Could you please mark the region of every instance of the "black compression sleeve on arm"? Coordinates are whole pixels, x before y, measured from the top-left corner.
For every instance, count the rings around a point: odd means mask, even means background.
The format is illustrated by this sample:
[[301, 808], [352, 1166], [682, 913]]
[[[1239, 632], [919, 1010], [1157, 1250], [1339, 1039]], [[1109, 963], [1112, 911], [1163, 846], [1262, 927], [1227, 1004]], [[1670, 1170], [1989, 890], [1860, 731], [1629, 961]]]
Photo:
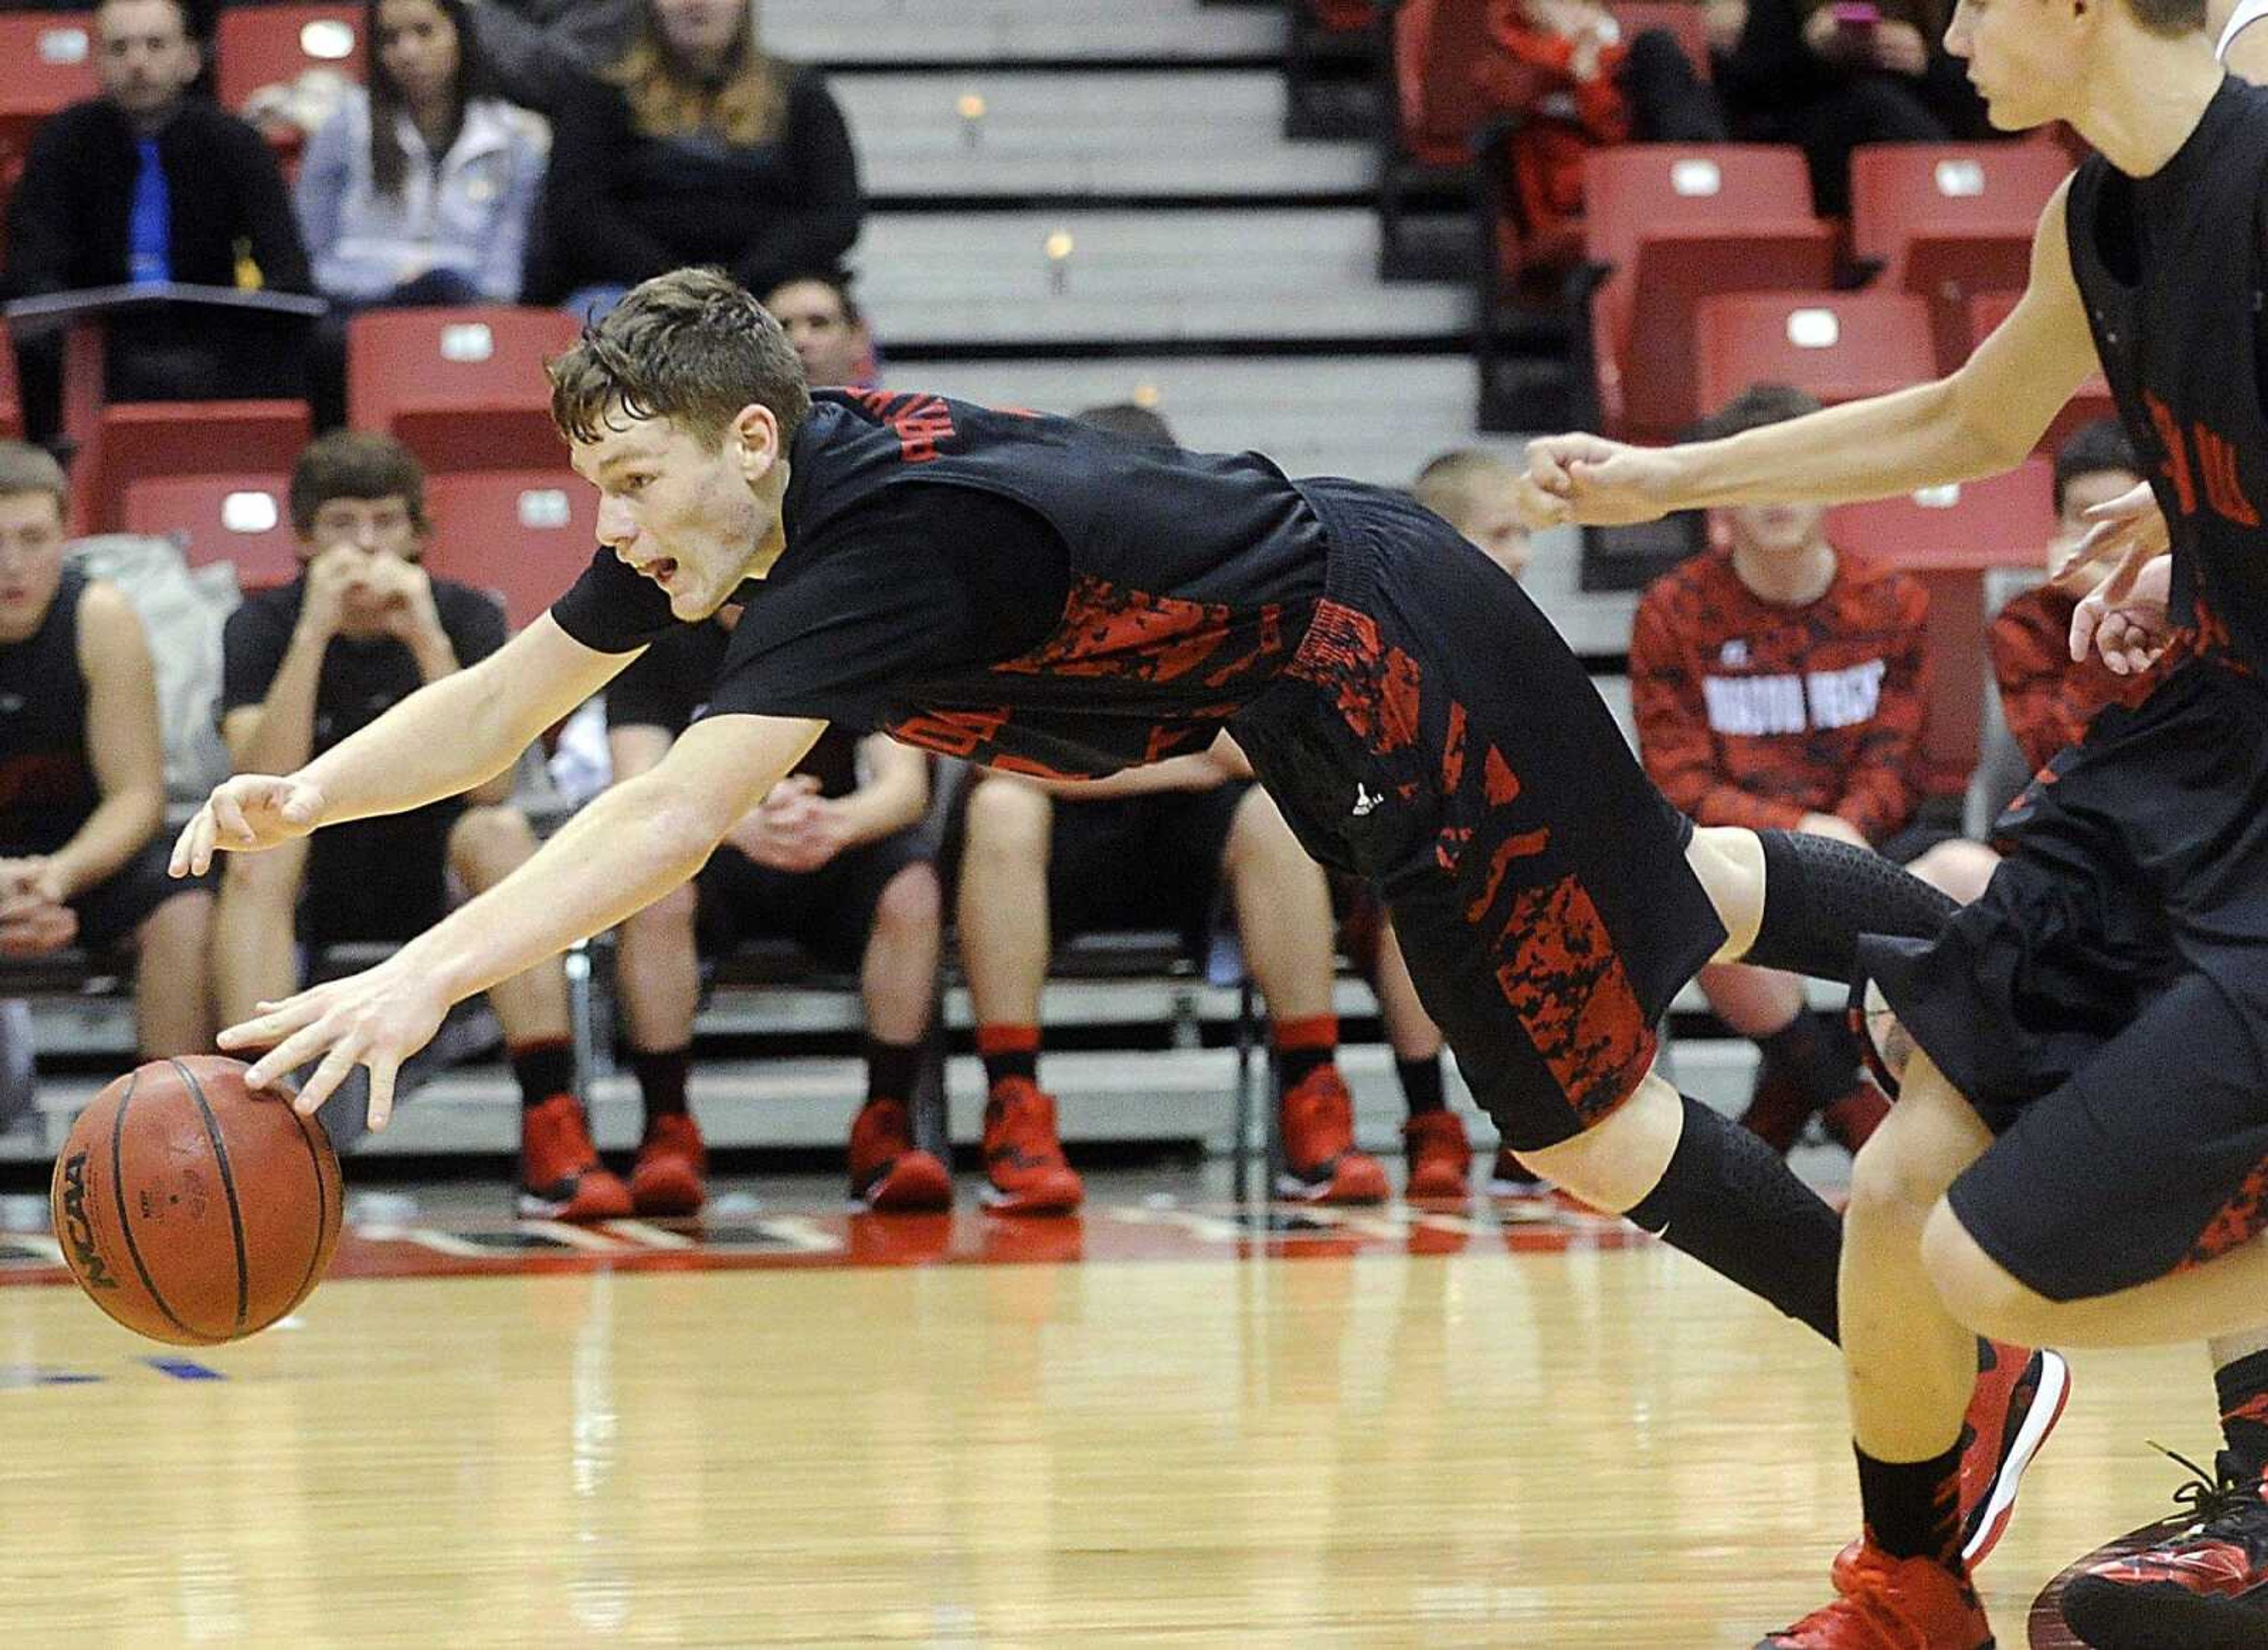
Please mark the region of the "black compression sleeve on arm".
[[1756, 939], [1741, 961], [1847, 983], [1856, 971], [1856, 941], [1860, 933], [1874, 933], [1926, 939], [1935, 937], [1957, 907], [1956, 902], [1876, 853], [1830, 837], [1798, 832], [1758, 831], [1766, 866], [1764, 912]]

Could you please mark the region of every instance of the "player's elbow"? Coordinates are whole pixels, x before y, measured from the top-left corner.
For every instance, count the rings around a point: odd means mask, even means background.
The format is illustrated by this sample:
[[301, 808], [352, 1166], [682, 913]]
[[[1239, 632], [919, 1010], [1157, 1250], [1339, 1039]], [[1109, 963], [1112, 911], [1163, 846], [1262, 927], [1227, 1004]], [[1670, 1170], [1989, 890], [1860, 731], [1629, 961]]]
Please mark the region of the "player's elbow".
[[1966, 477], [1999, 474], [2014, 468], [2031, 454], [2058, 409], [2034, 409], [2021, 397], [1984, 384], [1971, 363], [1937, 384], [1943, 403], [1940, 416], [1946, 432], [1945, 444], [1955, 467]]

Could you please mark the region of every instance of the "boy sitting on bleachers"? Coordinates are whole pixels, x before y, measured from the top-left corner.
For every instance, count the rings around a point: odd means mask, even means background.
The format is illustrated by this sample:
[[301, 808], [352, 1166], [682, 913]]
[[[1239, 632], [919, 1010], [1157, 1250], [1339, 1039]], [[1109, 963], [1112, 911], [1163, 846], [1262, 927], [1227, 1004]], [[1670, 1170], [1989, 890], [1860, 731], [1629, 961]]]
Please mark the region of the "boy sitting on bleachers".
[[180, 883], [166, 875], [170, 845], [161, 836], [166, 795], [158, 701], [150, 645], [132, 604], [119, 589], [63, 566], [66, 478], [48, 453], [16, 442], [0, 443], [0, 956], [38, 957], [76, 945], [94, 958], [129, 946], [136, 952], [137, 1048], [145, 1058], [205, 1052], [215, 1030], [206, 952], [212, 903], [210, 877]]
[[[1911, 576], [1837, 550], [1826, 535], [1823, 507], [1771, 505], [1719, 512], [1731, 547], [1689, 558], [1646, 590], [1636, 615], [1629, 662], [1644, 766], [1661, 792], [1698, 823], [1809, 831], [1876, 850], [1961, 901], [1980, 893], [1996, 861], [1991, 851], [1924, 815], [1917, 776], [1927, 695], [1926, 590]], [[1698, 981], [1714, 1012], [1734, 1031], [1755, 1041], [1764, 1057], [1745, 1123], [1784, 1152], [1814, 1114], [1823, 1114], [1830, 1133], [1855, 1151], [1887, 1109], [1879, 1091], [1859, 1075], [1857, 1050], [1840, 1020], [1808, 1007], [1798, 976], [1739, 965], [1705, 966]], [[1800, 389], [1756, 385], [1703, 424], [1697, 438], [1719, 438], [1816, 411], [1821, 403]]]
[[[421, 686], [485, 658], [505, 641], [504, 614], [490, 594], [428, 575], [419, 564], [429, 535], [421, 468], [405, 446], [389, 436], [341, 431], [310, 444], [293, 469], [289, 504], [303, 572], [288, 585], [251, 593], [225, 628], [222, 730], [237, 772], [289, 772], [367, 724]], [[398, 815], [355, 822], [266, 854], [230, 858], [215, 924], [215, 971], [222, 1019], [233, 1022], [300, 988], [299, 941], [314, 950], [342, 942], [404, 942], [446, 913], [452, 874], [475, 894], [497, 884], [533, 855], [537, 842], [526, 817], [512, 804], [509, 772], [467, 794]], [[556, 957], [490, 990], [522, 1100], [519, 1211], [532, 1217], [587, 1221], [630, 1215], [631, 1197], [620, 1179], [600, 1166], [575, 1080], [567, 986]]]

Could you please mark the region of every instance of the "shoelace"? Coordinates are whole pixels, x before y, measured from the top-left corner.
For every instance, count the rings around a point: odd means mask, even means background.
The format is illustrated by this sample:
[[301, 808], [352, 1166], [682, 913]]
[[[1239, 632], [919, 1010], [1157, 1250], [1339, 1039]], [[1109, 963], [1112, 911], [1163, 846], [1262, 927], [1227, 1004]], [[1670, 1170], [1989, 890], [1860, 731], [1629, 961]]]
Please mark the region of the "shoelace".
[[2243, 1511], [2263, 1506], [2257, 1483], [2248, 1483], [2233, 1476], [2217, 1476], [2184, 1456], [2154, 1440], [2144, 1440], [2194, 1476], [2171, 1492], [2174, 1502], [2189, 1509], [2200, 1528]]

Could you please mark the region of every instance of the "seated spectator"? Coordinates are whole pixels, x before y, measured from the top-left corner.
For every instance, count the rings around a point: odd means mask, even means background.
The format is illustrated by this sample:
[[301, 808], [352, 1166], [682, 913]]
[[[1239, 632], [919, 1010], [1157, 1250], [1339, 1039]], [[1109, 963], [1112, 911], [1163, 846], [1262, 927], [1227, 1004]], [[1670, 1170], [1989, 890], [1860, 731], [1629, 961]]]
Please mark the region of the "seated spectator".
[[137, 1046], [145, 1059], [206, 1051], [214, 1030], [206, 948], [212, 902], [210, 878], [176, 882], [166, 873], [171, 843], [162, 835], [165, 787], [157, 679], [144, 630], [123, 593], [63, 565], [65, 478], [54, 459], [38, 448], [0, 442], [0, 956], [43, 956], [75, 944], [97, 959], [125, 947], [136, 952]]
[[1528, 538], [1516, 500], [1520, 470], [1484, 448], [1448, 450], [1432, 460], [1418, 472], [1410, 490], [1417, 502], [1442, 518], [1517, 580], [1525, 572], [1531, 552]]
[[[2083, 663], [2072, 661], [2067, 638], [2079, 596], [2046, 584], [2007, 600], [1988, 629], [1988, 643], [2006, 722], [2031, 772], [2044, 769], [2058, 751], [2080, 741], [2095, 714], [2111, 704], [2138, 705], [2154, 690], [2183, 652], [2178, 644], [2149, 671], [2127, 676], [2116, 674], [2092, 651]], [[2060, 531], [2048, 548], [2046, 570], [2051, 579], [2066, 569], [2089, 529], [2085, 512], [2129, 491], [2142, 479], [2140, 465], [2118, 421], [2107, 417], [2077, 431], [2057, 453], [2052, 477]]]
[[1523, 269], [1543, 274], [1569, 267], [1580, 254], [1584, 156], [1592, 148], [1630, 142], [1723, 142], [1727, 131], [1724, 112], [1675, 37], [1663, 29], [1646, 30], [1625, 43], [1617, 20], [1601, 0], [1491, 0], [1489, 29], [1496, 51], [1476, 70], [1491, 103], [1519, 121], [1510, 144], [1510, 190], [1523, 232], [1520, 250]]
[[490, 64], [498, 94], [516, 105], [549, 115], [562, 97], [619, 58], [629, 48], [637, 26], [640, 0], [484, 0], [472, 10], [482, 57]]
[[[1916, 780], [1927, 696], [1926, 591], [1913, 577], [1837, 550], [1825, 534], [1823, 507], [1771, 505], [1718, 512], [1731, 547], [1689, 558], [1645, 592], [1636, 618], [1629, 656], [1642, 760], [1655, 784], [1697, 823], [1806, 831], [1875, 849], [1960, 901], [1980, 893], [1997, 860], [1990, 850], [1924, 816]], [[1764, 1052], [1757, 1090], [1745, 1120], [1764, 1139], [1786, 1151], [1814, 1113], [1823, 1113], [1830, 1134], [1855, 1151], [1886, 1109], [1881, 1094], [1859, 1076], [1857, 1051], [1839, 1017], [1809, 1010], [1798, 976], [1742, 965], [1712, 964], [1700, 971], [1700, 985], [1717, 1014]], [[1728, 436], [1817, 410], [1815, 398], [1782, 386], [1756, 386], [1702, 424], [1700, 439]]]
[[718, 264], [752, 291], [767, 292], [794, 272], [834, 267], [856, 239], [863, 211], [853, 149], [842, 114], [818, 74], [767, 55], [757, 40], [754, 8], [711, 0], [645, 0], [636, 42], [603, 77], [578, 85], [556, 103], [554, 157], [545, 192], [540, 275], [531, 273], [531, 296], [541, 302], [562, 298], [578, 318], [606, 311], [637, 281], [685, 264]]
[[[505, 640], [504, 612], [491, 595], [428, 575], [419, 564], [429, 534], [421, 470], [408, 450], [389, 436], [341, 431], [319, 438], [302, 453], [292, 473], [289, 502], [303, 571], [291, 584], [252, 594], [229, 620], [225, 632], [222, 730], [238, 772], [288, 773], [362, 727], [421, 686], [485, 658]], [[407, 814], [353, 822], [266, 853], [228, 857], [215, 927], [215, 969], [221, 1016], [231, 1024], [300, 989], [301, 968], [294, 940], [313, 949], [344, 941], [405, 942], [446, 914], [453, 876], [475, 895], [497, 884], [534, 854], [537, 843], [527, 821], [510, 802], [510, 773], [469, 792]], [[600, 1166], [575, 1083], [565, 976], [556, 957], [490, 989], [522, 1100], [519, 1212], [532, 1217], [579, 1220], [628, 1216], [632, 1204], [623, 1182]]]
[[350, 316], [366, 306], [512, 303], [519, 295], [529, 222], [541, 192], [548, 133], [537, 118], [489, 94], [466, 0], [368, 0], [364, 25], [372, 55], [368, 88], [350, 88], [338, 111], [309, 142], [298, 175], [295, 201], [316, 284], [334, 306], [319, 335], [320, 424], [327, 428], [343, 420], [344, 328]]
[[[1227, 885], [1247, 965], [1269, 1008], [1286, 1195], [1315, 1203], [1364, 1204], [1383, 1201], [1389, 1189], [1381, 1166], [1354, 1148], [1352, 1099], [1337, 1069], [1330, 902], [1327, 882], [1226, 734], [1211, 751], [1176, 756], [1093, 781], [1051, 781], [990, 771], [974, 784], [966, 804], [957, 903], [959, 935], [989, 1092], [983, 1123], [989, 1205], [1007, 1210], [1070, 1210], [1084, 1190], [1061, 1152], [1053, 1097], [1038, 1086], [1041, 999], [1053, 939], [1098, 930], [1170, 924], [1200, 956], [1209, 939], [1222, 882]], [[1078, 416], [1131, 440], [1174, 445], [1164, 421], [1148, 409], [1128, 405], [1094, 409]]]
[[871, 331], [851, 293], [848, 276], [838, 271], [795, 274], [770, 290], [762, 298], [763, 306], [781, 322], [812, 386], [880, 387], [880, 371]]
[[[254, 129], [188, 92], [202, 58], [180, 0], [104, 0], [93, 15], [102, 96], [58, 112], [35, 133], [11, 209], [6, 289], [18, 298], [125, 284], [172, 282], [231, 287], [254, 283], [283, 292], [310, 292], [310, 273], [275, 155]], [[272, 322], [178, 307], [117, 320], [109, 328], [109, 395], [122, 400], [196, 399], [298, 393], [302, 379], [296, 347], [279, 350]], [[26, 423], [35, 439], [52, 439], [58, 414], [60, 345], [52, 333], [20, 345]]]
[[1822, 216], [1845, 217], [1850, 210], [1849, 160], [1852, 148], [1871, 143], [1974, 141], [1993, 136], [1981, 99], [1942, 43], [1948, 14], [1940, 0], [1749, 0], [1735, 45], [1718, 61], [1717, 85], [1729, 114], [1733, 136], [1742, 141], [1798, 144], [1807, 153], [1815, 210]]
[[[699, 954], [725, 955], [740, 939], [766, 934], [792, 938], [825, 965], [858, 975], [866, 1017], [867, 1095], [850, 1128], [849, 1158], [851, 1196], [874, 1210], [944, 1209], [951, 1204], [950, 1177], [942, 1161], [914, 1145], [909, 1107], [937, 990], [942, 902], [930, 845], [919, 828], [929, 803], [928, 755], [885, 738], [829, 730], [783, 782], [730, 833], [696, 879], [626, 919], [620, 928], [617, 985], [645, 1114], [644, 1131], [630, 1188], [640, 1214], [691, 1215], [704, 1201], [702, 1139], [686, 1101], [689, 1051], [699, 992]], [[608, 688], [608, 743], [616, 782], [654, 769], [705, 703], [740, 609], [727, 605], [711, 623], [681, 628], [649, 649]]]

